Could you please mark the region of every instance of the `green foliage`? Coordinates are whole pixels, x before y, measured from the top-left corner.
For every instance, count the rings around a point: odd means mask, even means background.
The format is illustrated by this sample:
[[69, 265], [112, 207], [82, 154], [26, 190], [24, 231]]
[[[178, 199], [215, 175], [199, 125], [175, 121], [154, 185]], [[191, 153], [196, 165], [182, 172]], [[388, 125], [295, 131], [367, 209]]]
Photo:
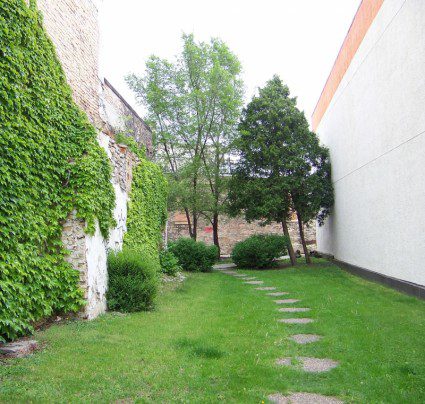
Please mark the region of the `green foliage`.
[[146, 147], [144, 146], [140, 147], [134, 138], [130, 136], [128, 136], [122, 133], [118, 133], [115, 137], [115, 141], [119, 144], [123, 144], [129, 147], [129, 149], [141, 159], [145, 159], [146, 157]]
[[167, 182], [159, 166], [143, 158], [133, 171], [133, 178], [129, 204], [128, 205], [127, 232], [124, 237], [124, 245], [129, 248], [138, 252], [145, 251], [155, 260], [159, 262], [159, 249], [162, 237], [162, 233], [167, 219], [167, 195], [168, 189]]
[[181, 238], [169, 245], [169, 249], [177, 258], [180, 265], [182, 266], [183, 270], [195, 272], [199, 271], [204, 272], [208, 272], [212, 270], [212, 267], [218, 257], [218, 250], [216, 246], [211, 246], [207, 245], [203, 242], [197, 242], [191, 238]]
[[153, 56], [146, 62], [146, 71], [144, 76], [129, 75], [126, 79], [138, 99], [143, 102], [148, 111], [148, 121], [154, 130], [156, 139], [157, 158], [172, 178], [171, 183], [170, 201], [177, 210], [187, 210], [190, 214], [189, 232], [192, 236], [196, 234], [197, 221], [201, 213], [206, 214], [213, 220], [218, 221], [216, 216], [221, 210], [227, 183], [223, 179], [222, 172], [228, 172], [226, 158], [235, 135], [243, 101], [243, 86], [241, 78], [241, 64], [225, 43], [218, 39], [213, 39], [209, 42], [196, 42], [193, 35], [184, 34], [182, 38], [183, 46], [182, 52], [175, 61], [170, 61]]
[[109, 282], [107, 295], [108, 309], [123, 312], [132, 312], [152, 309], [158, 288], [158, 276], [160, 269], [156, 260], [145, 252], [137, 252], [126, 249], [116, 253], [113, 252], [109, 254], [107, 263], [108, 269]]
[[76, 207], [78, 217], [87, 221], [87, 232], [93, 233], [97, 218], [102, 232], [106, 236], [113, 221], [114, 192], [110, 182], [111, 168], [106, 154], [97, 143], [95, 130], [73, 101], [71, 92], [51, 42], [43, 29], [41, 19], [33, 1], [29, 8], [23, 0], [0, 1], [0, 189], [0, 339], [13, 339], [32, 330], [32, 323], [55, 312], [77, 311], [83, 302], [81, 292], [78, 286], [79, 273], [71, 268], [65, 261], [66, 252], [61, 241], [62, 225], [70, 212]]
[[286, 236], [272, 235], [254, 235], [236, 244], [233, 249], [231, 255], [232, 260], [239, 268], [266, 268], [274, 265], [276, 259], [287, 254], [288, 239]]
[[162, 250], [159, 255], [161, 268], [162, 272], [168, 275], [175, 276], [177, 272], [178, 272], [182, 271], [182, 267], [181, 267], [177, 258], [171, 251], [167, 250]]

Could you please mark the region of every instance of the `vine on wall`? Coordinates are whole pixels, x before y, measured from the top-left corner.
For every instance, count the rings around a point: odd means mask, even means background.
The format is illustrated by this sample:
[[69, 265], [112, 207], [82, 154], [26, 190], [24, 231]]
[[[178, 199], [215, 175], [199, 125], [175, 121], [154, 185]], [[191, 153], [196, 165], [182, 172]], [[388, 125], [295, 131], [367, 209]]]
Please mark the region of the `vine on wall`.
[[33, 0], [28, 7], [24, 0], [0, 1], [0, 233], [0, 340], [13, 339], [32, 330], [33, 322], [59, 311], [77, 311], [83, 303], [81, 291], [78, 286], [79, 274], [65, 260], [66, 252], [61, 241], [62, 225], [71, 211], [76, 208], [78, 217], [87, 221], [87, 233], [94, 233], [96, 218], [105, 237], [113, 223], [114, 191], [110, 181], [111, 169], [107, 155], [97, 142], [95, 130], [73, 101], [71, 92], [53, 46], [42, 26], [41, 18]]
[[[154, 259], [159, 261], [159, 249], [163, 232], [167, 217], [167, 207], [168, 185], [165, 177], [160, 167], [156, 164], [143, 157], [140, 162], [135, 168], [133, 172], [133, 178], [128, 209], [127, 224], [127, 232], [124, 237], [124, 245], [136, 251], [144, 250]], [[138, 153], [138, 157], [142, 157], [142, 153]]]

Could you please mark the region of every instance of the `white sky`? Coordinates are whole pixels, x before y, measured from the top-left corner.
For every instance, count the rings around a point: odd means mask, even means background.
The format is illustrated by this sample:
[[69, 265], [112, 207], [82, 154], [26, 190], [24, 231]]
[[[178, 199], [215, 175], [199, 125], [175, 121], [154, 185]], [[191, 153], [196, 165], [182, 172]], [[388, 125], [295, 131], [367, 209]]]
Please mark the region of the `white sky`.
[[208, 40], [212, 37], [220, 37], [238, 57], [242, 64], [246, 93], [245, 97], [248, 102], [257, 88], [262, 87], [273, 74], [278, 74], [289, 87], [292, 95], [298, 96], [298, 107], [304, 110], [309, 120], [340, 47], [361, 0], [173, 0], [103, 0], [99, 8], [101, 29], [101, 65], [102, 73], [143, 117], [143, 107], [137, 106], [131, 91], [124, 82], [124, 76], [131, 72], [142, 75], [146, 59], [152, 54], [170, 59], [181, 51], [181, 34], [193, 32], [196, 40]]

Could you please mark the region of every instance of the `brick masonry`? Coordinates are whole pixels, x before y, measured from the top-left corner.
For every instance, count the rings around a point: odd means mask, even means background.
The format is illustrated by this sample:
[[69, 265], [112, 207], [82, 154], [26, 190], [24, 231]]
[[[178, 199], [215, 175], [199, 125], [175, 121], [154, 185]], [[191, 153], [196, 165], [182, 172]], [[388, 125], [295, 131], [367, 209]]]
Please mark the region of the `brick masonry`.
[[135, 139], [139, 145], [145, 145], [148, 155], [152, 155], [152, 135], [150, 129], [118, 92], [107, 81], [99, 78], [99, 32], [97, 0], [38, 0], [37, 5], [42, 14], [44, 26], [54, 45], [68, 83], [72, 89], [74, 101], [87, 115], [92, 124], [97, 128], [99, 143], [107, 153], [113, 168], [112, 182], [115, 191], [116, 203], [114, 211], [117, 227], [111, 230], [108, 241], [102, 238], [98, 226], [94, 236], [87, 235], [84, 230], [86, 223], [76, 217], [76, 212], [71, 212], [63, 226], [62, 242], [69, 253], [67, 260], [80, 274], [80, 283], [87, 303], [81, 315], [86, 318], [93, 318], [106, 310], [106, 299], [107, 281], [106, 258], [108, 249], [121, 249], [126, 227], [128, 197], [131, 185], [133, 168], [138, 162], [137, 157], [124, 145], [117, 144], [114, 139], [117, 133], [122, 133]]
[[[257, 234], [283, 234], [281, 224], [277, 223], [273, 223], [265, 226], [261, 226], [259, 221], [248, 223], [241, 217], [231, 218], [222, 214], [219, 224], [219, 240], [221, 251], [221, 255], [225, 256], [230, 254], [234, 246], [237, 242], [242, 241], [252, 235]], [[171, 214], [168, 224], [168, 234], [169, 240], [174, 240], [180, 237], [189, 237], [188, 227], [183, 214]], [[213, 239], [212, 226], [201, 218], [199, 223], [197, 239], [213, 245]], [[302, 247], [298, 231], [298, 225], [295, 220], [291, 220], [288, 224], [291, 239], [295, 250], [300, 250], [302, 253]], [[315, 223], [312, 222], [304, 227], [305, 235], [308, 246], [310, 250], [316, 250], [316, 236]]]

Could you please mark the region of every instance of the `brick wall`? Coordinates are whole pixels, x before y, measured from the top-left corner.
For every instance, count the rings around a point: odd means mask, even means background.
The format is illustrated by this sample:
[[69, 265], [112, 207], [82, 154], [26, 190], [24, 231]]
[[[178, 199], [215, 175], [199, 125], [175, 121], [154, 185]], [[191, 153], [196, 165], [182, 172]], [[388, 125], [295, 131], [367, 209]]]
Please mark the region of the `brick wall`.
[[[219, 240], [221, 251], [221, 255], [225, 256], [230, 254], [235, 244], [255, 234], [276, 234], [283, 235], [281, 224], [277, 223], [273, 223], [264, 227], [257, 221], [250, 223], [246, 222], [242, 217], [231, 218], [222, 214], [219, 224]], [[182, 214], [171, 214], [168, 224], [168, 236], [169, 240], [174, 240], [183, 237], [189, 237], [187, 222]], [[212, 226], [203, 219], [200, 219], [198, 230], [197, 239], [213, 245], [213, 239]], [[288, 224], [290, 234], [294, 249], [302, 251], [302, 246], [298, 231], [298, 225], [295, 220], [291, 220]], [[310, 250], [316, 250], [316, 232], [315, 223], [313, 222], [304, 227], [306, 240]]]
[[91, 0], [38, 0], [37, 4], [43, 16], [44, 25], [55, 47], [69, 84], [72, 88], [74, 99], [79, 106], [86, 112], [90, 120], [97, 128], [101, 124], [99, 113], [99, 93], [100, 89], [99, 72], [99, 37], [98, 12], [96, 4]]

